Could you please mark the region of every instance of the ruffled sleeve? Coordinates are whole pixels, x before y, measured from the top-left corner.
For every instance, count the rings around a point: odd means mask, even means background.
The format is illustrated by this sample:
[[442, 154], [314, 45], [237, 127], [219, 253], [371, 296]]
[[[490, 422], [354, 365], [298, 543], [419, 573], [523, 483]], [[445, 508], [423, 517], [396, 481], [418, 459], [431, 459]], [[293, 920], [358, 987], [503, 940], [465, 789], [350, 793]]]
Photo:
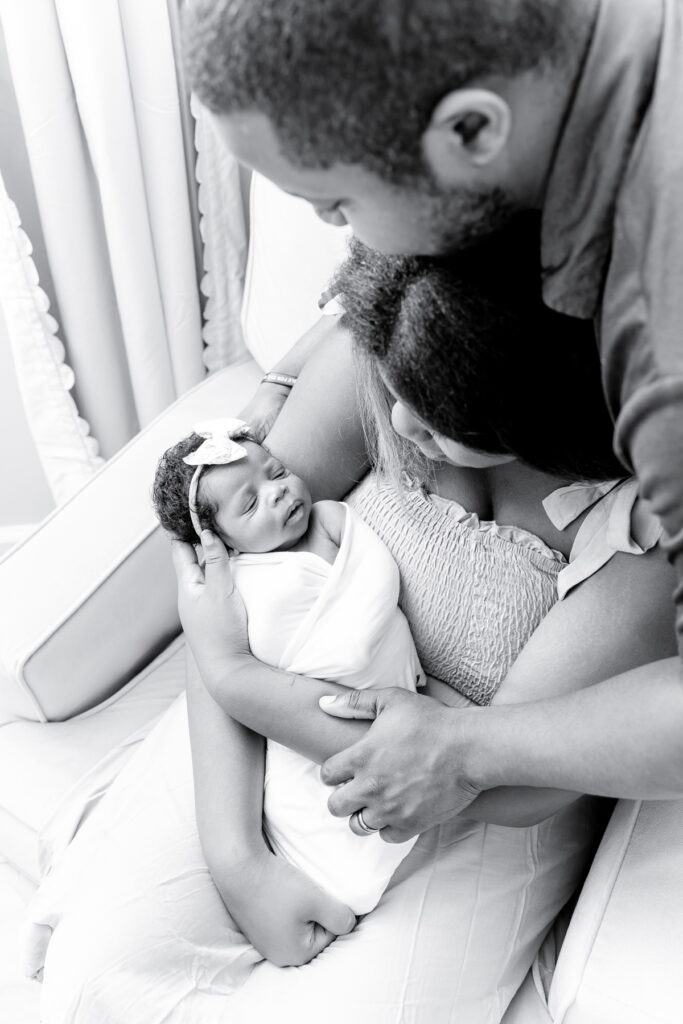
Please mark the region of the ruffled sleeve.
[[595, 484], [576, 483], [556, 490], [542, 502], [546, 513], [556, 529], [563, 530], [587, 509], [591, 509], [578, 531], [571, 550], [568, 565], [558, 574], [558, 593], [560, 600], [573, 588], [599, 570], [618, 552], [640, 555], [654, 547], [661, 537], [662, 529], [658, 519], [649, 511], [638, 495], [638, 482], [634, 477]]

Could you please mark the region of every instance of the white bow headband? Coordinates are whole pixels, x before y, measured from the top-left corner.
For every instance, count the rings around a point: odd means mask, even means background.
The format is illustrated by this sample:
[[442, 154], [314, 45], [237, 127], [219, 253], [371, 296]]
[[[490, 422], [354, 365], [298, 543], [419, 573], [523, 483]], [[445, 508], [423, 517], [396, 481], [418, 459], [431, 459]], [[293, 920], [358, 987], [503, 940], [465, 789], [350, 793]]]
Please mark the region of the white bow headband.
[[205, 438], [201, 445], [183, 459], [185, 463], [196, 467], [190, 483], [188, 499], [190, 517], [197, 536], [201, 539], [201, 529], [196, 504], [199, 481], [202, 471], [206, 466], [225, 465], [245, 457], [247, 452], [243, 445], [236, 443], [238, 439], [254, 440], [250, 427], [246, 422], [233, 418], [224, 418], [207, 421], [194, 426], [194, 432]]

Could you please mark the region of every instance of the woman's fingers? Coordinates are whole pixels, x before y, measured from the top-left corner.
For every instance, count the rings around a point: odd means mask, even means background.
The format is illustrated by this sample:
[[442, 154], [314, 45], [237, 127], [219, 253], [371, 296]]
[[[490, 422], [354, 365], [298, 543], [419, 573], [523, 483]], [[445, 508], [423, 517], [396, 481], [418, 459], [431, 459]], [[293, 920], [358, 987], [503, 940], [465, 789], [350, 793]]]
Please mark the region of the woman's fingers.
[[204, 583], [204, 574], [198, 563], [195, 550], [192, 545], [173, 539], [171, 543], [172, 558], [179, 585], [195, 585]]
[[234, 589], [234, 585], [228, 553], [222, 541], [209, 530], [203, 530], [201, 536], [202, 547], [205, 555], [205, 565], [204, 574], [207, 587], [223, 596], [230, 596]]
[[[338, 786], [328, 799], [328, 809], [335, 817], [349, 817], [367, 806], [371, 801], [371, 793], [368, 787], [362, 785], [354, 778], [345, 784]], [[367, 825], [373, 825], [373, 821], [367, 821]]]

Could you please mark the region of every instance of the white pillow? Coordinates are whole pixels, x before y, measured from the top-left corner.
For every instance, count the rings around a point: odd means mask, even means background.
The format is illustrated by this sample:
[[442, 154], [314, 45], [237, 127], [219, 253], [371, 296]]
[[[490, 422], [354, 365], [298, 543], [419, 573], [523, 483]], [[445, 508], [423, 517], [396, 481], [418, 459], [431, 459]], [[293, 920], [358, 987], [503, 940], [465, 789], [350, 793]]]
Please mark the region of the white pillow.
[[252, 175], [250, 213], [250, 239], [242, 317], [244, 337], [248, 348], [258, 363], [269, 370], [319, 318], [318, 298], [326, 288], [335, 269], [345, 259], [350, 229], [333, 228], [319, 219], [309, 203], [286, 194], [260, 175]]

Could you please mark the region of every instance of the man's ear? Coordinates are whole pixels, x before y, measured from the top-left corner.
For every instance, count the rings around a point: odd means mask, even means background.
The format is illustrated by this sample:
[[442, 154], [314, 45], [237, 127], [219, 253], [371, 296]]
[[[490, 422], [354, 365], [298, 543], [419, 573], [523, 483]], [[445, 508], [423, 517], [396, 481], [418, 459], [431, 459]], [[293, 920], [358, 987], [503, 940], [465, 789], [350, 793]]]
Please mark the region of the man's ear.
[[512, 119], [510, 107], [504, 98], [497, 93], [486, 89], [468, 88], [452, 91], [442, 98], [434, 109], [429, 125], [423, 136], [422, 142], [424, 157], [438, 182], [446, 186], [462, 185], [466, 173], [492, 164], [506, 147], [510, 137]]

